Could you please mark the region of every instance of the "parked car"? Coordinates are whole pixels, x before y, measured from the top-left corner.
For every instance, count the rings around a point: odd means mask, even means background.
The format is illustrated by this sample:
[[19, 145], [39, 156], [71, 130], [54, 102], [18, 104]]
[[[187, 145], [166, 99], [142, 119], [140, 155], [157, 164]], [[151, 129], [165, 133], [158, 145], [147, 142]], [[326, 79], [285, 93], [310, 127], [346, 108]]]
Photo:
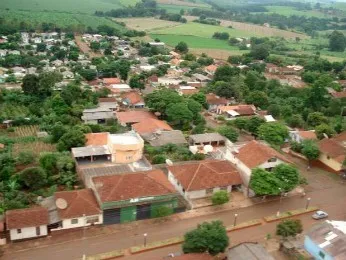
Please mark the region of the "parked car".
[[326, 212], [322, 211], [318, 211], [312, 215], [312, 219], [313, 218], [317, 220], [321, 219], [329, 217], [328, 216], [328, 214]]

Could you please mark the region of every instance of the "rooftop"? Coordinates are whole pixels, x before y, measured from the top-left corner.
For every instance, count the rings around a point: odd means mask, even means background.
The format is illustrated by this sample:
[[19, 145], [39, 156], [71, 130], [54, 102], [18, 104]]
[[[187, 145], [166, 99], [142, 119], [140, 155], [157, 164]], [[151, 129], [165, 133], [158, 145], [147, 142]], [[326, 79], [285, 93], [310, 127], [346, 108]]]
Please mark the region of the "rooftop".
[[206, 99], [208, 104], [215, 105], [226, 105], [228, 104], [228, 100], [224, 98], [218, 96], [212, 93], [210, 93], [206, 95]]
[[238, 185], [243, 183], [239, 173], [232, 163], [228, 161], [210, 160], [212, 161], [204, 161], [196, 163], [169, 166], [168, 169], [175, 177], [186, 191], [204, 190], [205, 189], [217, 187], [223, 187], [233, 185]]
[[138, 92], [134, 91], [130, 91], [132, 92], [125, 93], [122, 97], [124, 100], [129, 102], [128, 106], [129, 105], [133, 105], [141, 102], [144, 102], [143, 98], [141, 96]]
[[117, 84], [121, 83], [121, 80], [118, 78], [103, 78], [102, 82], [107, 85], [113, 84]]
[[107, 145], [108, 137], [109, 133], [107, 132], [104, 132], [100, 133], [91, 133], [85, 134], [86, 140], [87, 138], [86, 145], [87, 146], [98, 146]]
[[338, 135], [332, 138], [327, 139], [329, 138], [322, 139], [319, 143], [319, 147], [322, 153], [323, 153], [332, 158], [338, 162], [341, 163], [345, 160], [346, 156], [346, 130]]
[[157, 119], [157, 117], [152, 113], [148, 111], [128, 111], [126, 112], [118, 112], [117, 111], [116, 116], [120, 123], [126, 123], [124, 124], [131, 123], [136, 123], [148, 120], [149, 119]]
[[164, 121], [159, 120], [155, 119], [151, 119], [151, 118], [145, 121], [137, 123], [132, 125], [132, 128], [138, 133], [142, 135], [142, 134], [146, 134], [153, 133], [159, 130], [162, 131], [169, 131], [174, 130]]
[[195, 143], [202, 143], [211, 142], [224, 141], [228, 140], [226, 138], [218, 133], [204, 133], [206, 134], [202, 134], [190, 135], [189, 139], [193, 141]]
[[74, 158], [78, 158], [92, 156], [104, 155], [109, 154], [107, 155], [111, 154], [109, 150], [107, 145], [102, 145], [98, 146], [94, 145], [95, 146], [78, 147], [70, 149], [72, 153]]
[[49, 218], [48, 211], [46, 208], [42, 207], [34, 207], [30, 208], [22, 209], [10, 210], [6, 211], [6, 220], [7, 228], [8, 230], [13, 229], [19, 229], [27, 227], [35, 227], [43, 225], [48, 225], [49, 223]]
[[254, 115], [256, 111], [256, 107], [253, 105], [245, 105], [246, 104], [242, 105], [226, 106], [224, 106], [220, 107], [219, 110], [223, 112], [235, 111], [238, 115]]
[[142, 139], [137, 133], [133, 132], [126, 132], [128, 133], [118, 134], [111, 134], [109, 135], [110, 141], [112, 144], [129, 145], [141, 143], [143, 141]]
[[93, 183], [97, 194], [101, 202], [107, 202], [127, 200], [132, 199], [144, 197], [157, 196], [167, 195], [171, 194], [176, 193], [174, 187], [170, 183], [164, 173], [160, 170], [153, 170], [149, 171], [130, 173], [117, 175], [97, 177], [92, 178]]
[[156, 133], [144, 135], [143, 138], [153, 146], [155, 147], [162, 146], [168, 144], [175, 144], [180, 145], [187, 144], [187, 142], [183, 133], [179, 130], [174, 130], [170, 131], [163, 131], [160, 133]]
[[243, 260], [274, 260], [274, 259], [261, 244], [255, 243], [245, 242], [247, 243], [242, 243], [229, 249], [228, 252], [228, 259]]

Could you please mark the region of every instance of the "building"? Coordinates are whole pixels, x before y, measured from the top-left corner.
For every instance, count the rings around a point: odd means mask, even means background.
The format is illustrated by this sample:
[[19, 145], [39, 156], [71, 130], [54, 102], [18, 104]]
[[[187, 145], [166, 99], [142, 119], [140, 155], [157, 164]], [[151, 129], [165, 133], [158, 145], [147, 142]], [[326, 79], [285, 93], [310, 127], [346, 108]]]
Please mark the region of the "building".
[[145, 103], [143, 98], [142, 97], [139, 93], [135, 91], [130, 91], [132, 92], [124, 93], [122, 96], [122, 104], [128, 107], [133, 108], [143, 108], [145, 107]]
[[170, 184], [165, 175], [161, 170], [152, 170], [150, 171], [140, 172], [121, 174], [109, 176], [96, 177], [92, 178], [93, 188], [97, 200], [103, 212], [103, 224], [112, 224], [123, 223], [138, 220], [146, 219], [157, 216], [157, 209], [161, 207], [169, 207], [173, 213], [178, 206], [178, 201], [177, 194], [173, 186]]
[[146, 121], [149, 119], [157, 119], [157, 117], [152, 113], [148, 111], [128, 111], [124, 112], [117, 112], [116, 115], [117, 119], [120, 124], [124, 126]]
[[293, 130], [289, 132], [289, 135], [292, 141], [294, 141], [300, 143], [305, 140], [317, 140], [317, 137], [314, 130], [302, 131], [297, 130]]
[[218, 133], [207, 133], [203, 134], [189, 135], [189, 143], [190, 145], [199, 146], [207, 145], [216, 146], [222, 146], [226, 144], [227, 138], [226, 138]]
[[257, 168], [261, 168], [270, 171], [274, 168], [280, 164], [285, 163], [292, 163], [278, 152], [265, 143], [259, 142], [254, 140], [247, 143], [239, 147], [234, 146], [230, 149], [227, 150], [225, 158], [229, 160], [236, 165], [237, 168], [240, 172], [245, 186], [248, 188], [251, 177], [252, 169]]
[[246, 104], [242, 105], [224, 106], [219, 107], [217, 110], [217, 114], [221, 115], [225, 115], [228, 119], [234, 119], [238, 117], [251, 116], [256, 115], [256, 107], [253, 105], [244, 105]]
[[109, 86], [115, 84], [120, 84], [121, 82], [122, 81], [118, 78], [103, 78], [102, 80], [102, 84], [105, 86]]
[[196, 88], [191, 86], [179, 86], [179, 89], [177, 90], [180, 95], [192, 95], [197, 93], [200, 91]]
[[112, 85], [108, 85], [107, 87], [111, 92], [110, 96], [111, 96], [115, 97], [120, 95], [120, 94], [124, 92], [128, 92], [132, 91], [132, 90], [128, 84], [110, 84]]
[[209, 160], [211, 161], [203, 161], [196, 163], [168, 166], [168, 179], [172, 184], [186, 200], [191, 201], [189, 200], [204, 198], [210, 196], [216, 191], [223, 190], [230, 192], [237, 187], [241, 188], [242, 180], [238, 171], [229, 161]]
[[219, 66], [217, 66], [213, 64], [211, 65], [210, 65], [206, 67], [205, 67], [204, 71], [209, 75], [214, 75], [218, 67]]
[[205, 83], [205, 84], [211, 81], [212, 80], [208, 77], [202, 74], [196, 73], [192, 75], [194, 80], [199, 81], [197, 82]]
[[206, 99], [208, 106], [208, 111], [212, 112], [216, 112], [219, 108], [219, 107], [226, 106], [229, 104], [229, 100], [226, 99], [218, 96], [213, 93], [210, 93], [206, 95]]
[[152, 47], [164, 47], [165, 45], [165, 43], [163, 42], [149, 42], [149, 45]]
[[55, 202], [58, 214], [60, 221], [58, 229], [67, 229], [76, 228], [99, 224], [102, 224], [102, 212], [91, 189], [82, 189], [78, 190], [57, 192], [54, 194]]
[[126, 164], [135, 162], [141, 159], [143, 155], [143, 151], [144, 143], [143, 139], [135, 132], [130, 132], [122, 134], [98, 133], [94, 133], [86, 134], [86, 138], [87, 140], [86, 145], [88, 146], [83, 147], [71, 148], [73, 156], [78, 163], [91, 163], [96, 161], [101, 162], [110, 162], [120, 164]]
[[319, 260], [341, 260], [346, 259], [346, 221], [327, 221], [316, 225], [306, 234], [304, 242], [304, 248], [312, 255], [314, 259]]
[[338, 135], [332, 138], [327, 138], [323, 139], [318, 143], [320, 150], [320, 155], [318, 159], [318, 160], [324, 164], [333, 171], [336, 172], [340, 172], [343, 168], [343, 162], [345, 161], [346, 157], [346, 130]]
[[239, 260], [275, 260], [261, 244], [257, 243], [249, 242], [245, 242], [232, 247], [228, 249], [227, 258], [227, 259], [234, 260], [232, 259]]
[[83, 115], [81, 118], [84, 122], [86, 124], [105, 124], [107, 120], [111, 119], [115, 119], [115, 115], [114, 115], [113, 111], [106, 107], [102, 106], [101, 107], [90, 109], [84, 109], [83, 111]]
[[46, 236], [48, 232], [47, 226], [49, 222], [48, 209], [41, 207], [34, 207], [25, 209], [10, 210], [6, 211], [5, 215], [7, 230], [9, 231], [11, 240], [19, 240], [24, 239], [35, 238], [39, 237]]
[[169, 125], [164, 121], [150, 118], [146, 120], [132, 125], [132, 129], [142, 136], [145, 135], [150, 135], [157, 132], [162, 131], [171, 131], [173, 130], [171, 126]]
[[169, 144], [181, 145], [185, 145], [188, 143], [187, 142], [183, 133], [179, 130], [173, 130], [169, 131], [158, 131], [151, 134], [148, 134], [142, 135], [145, 140], [145, 141], [149, 142], [151, 146], [157, 147], [162, 146]]
[[99, 106], [100, 107], [106, 109], [108, 109], [112, 111], [117, 111], [119, 106], [116, 99], [112, 97], [108, 98], [99, 98], [98, 102]]

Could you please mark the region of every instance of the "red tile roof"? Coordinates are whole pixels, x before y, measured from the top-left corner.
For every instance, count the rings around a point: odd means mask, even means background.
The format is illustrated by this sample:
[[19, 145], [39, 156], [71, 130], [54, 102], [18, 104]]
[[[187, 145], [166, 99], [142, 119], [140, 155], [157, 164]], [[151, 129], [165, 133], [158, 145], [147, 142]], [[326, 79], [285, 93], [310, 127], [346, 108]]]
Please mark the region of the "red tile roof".
[[95, 177], [92, 180], [96, 188], [96, 191], [101, 201], [104, 202], [119, 201], [151, 196], [159, 196], [177, 193], [172, 185], [168, 180], [165, 174], [160, 170], [156, 169], [156, 170], [141, 172], [129, 173], [116, 175]]
[[329, 138], [322, 139], [319, 143], [319, 145], [320, 151], [336, 161], [342, 164], [346, 157], [346, 130], [338, 135], [332, 138], [328, 139]]
[[132, 125], [132, 127], [136, 132], [140, 134], [144, 134], [153, 133], [159, 130], [164, 131], [169, 131], [174, 130], [164, 121], [163, 121], [155, 119], [148, 119], [146, 120]]
[[217, 66], [212, 64], [213, 65], [210, 65], [206, 67], [205, 68], [206, 71], [213, 73], [215, 73], [218, 67]]
[[221, 112], [222, 111], [225, 112], [233, 110], [235, 111], [241, 115], [245, 116], [248, 115], [254, 115], [256, 111], [256, 109], [254, 105], [234, 105], [232, 106], [223, 106], [219, 108]]
[[290, 163], [292, 163], [291, 162], [278, 152], [272, 148], [265, 144], [258, 142], [254, 140], [248, 143], [242, 147], [238, 150], [238, 153], [235, 153], [235, 157], [239, 159], [242, 162], [249, 168], [251, 169], [259, 166], [267, 161], [272, 158], [277, 158], [285, 162]]
[[99, 98], [98, 101], [100, 103], [107, 103], [105, 102], [113, 103], [117, 102], [116, 98], [108, 97], [104, 98]]
[[309, 139], [316, 140], [317, 138], [317, 137], [314, 131], [299, 131], [299, 135], [304, 139]]
[[61, 199], [65, 200], [67, 203], [67, 209], [61, 209], [57, 208], [60, 219], [68, 219], [82, 217], [85, 213], [85, 216], [91, 216], [100, 214], [102, 212], [98, 205], [95, 197], [91, 189], [81, 189], [83, 190], [64, 191], [60, 192], [56, 192], [54, 195], [56, 200]]
[[120, 123], [136, 123], [148, 120], [149, 119], [157, 119], [157, 118], [153, 113], [146, 111], [129, 111], [125, 112], [117, 112], [116, 115], [117, 118]]
[[97, 146], [102, 145], [106, 145], [108, 140], [108, 137], [109, 133], [107, 132], [103, 132], [101, 133], [89, 133], [85, 135], [85, 136], [87, 140], [86, 142], [86, 146], [94, 145]]
[[49, 223], [49, 218], [48, 211], [46, 208], [40, 207], [34, 207], [25, 209], [10, 210], [6, 211], [6, 222], [7, 228], [8, 230], [13, 229], [19, 229], [27, 227], [35, 227], [43, 225], [48, 225]]
[[228, 161], [211, 160], [213, 161], [204, 161], [197, 163], [169, 166], [168, 169], [175, 177], [182, 186], [186, 191], [192, 191], [208, 189], [208, 188], [223, 187], [231, 185], [237, 185], [242, 184], [242, 180], [239, 173], [235, 167]]
[[199, 92], [199, 90], [195, 88], [196, 89], [180, 89], [179, 91], [184, 95], [191, 95], [195, 94]]
[[103, 83], [107, 85], [116, 84], [120, 84], [121, 82], [122, 81], [118, 78], [103, 78]]
[[206, 99], [208, 104], [213, 105], [226, 105], [228, 104], [228, 100], [224, 98], [218, 96], [212, 93], [210, 93], [206, 95]]
[[134, 91], [126, 93], [125, 92], [122, 96], [123, 99], [126, 99], [130, 101], [130, 105], [134, 105], [138, 103], [144, 102], [143, 98], [141, 96], [138, 92]]

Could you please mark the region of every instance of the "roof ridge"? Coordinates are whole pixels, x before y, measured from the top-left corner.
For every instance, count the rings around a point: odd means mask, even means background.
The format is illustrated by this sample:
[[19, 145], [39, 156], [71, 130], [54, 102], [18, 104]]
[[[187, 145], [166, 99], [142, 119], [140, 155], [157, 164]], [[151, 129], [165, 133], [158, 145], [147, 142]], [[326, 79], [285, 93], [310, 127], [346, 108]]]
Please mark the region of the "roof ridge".
[[[70, 209], [71, 209], [73, 204], [75, 204], [75, 202], [79, 195], [79, 191], [77, 190], [74, 192], [77, 193], [75, 197], [70, 205], [67, 203], [67, 208], [65, 209], [61, 209], [65, 211], [64, 215], [65, 214], [69, 213]], [[63, 191], [66, 193], [68, 193], [68, 191]], [[67, 200], [63, 198], [65, 201]]]
[[193, 176], [193, 177], [190, 182], [187, 188], [186, 189], [187, 192], [194, 181], [196, 177], [197, 173], [202, 165], [204, 163], [200, 163], [197, 168]]
[[[147, 176], [154, 181], [159, 185], [163, 187], [167, 190], [169, 190], [165, 185], [159, 182], [155, 179], [150, 176], [149, 173], [146, 173], [146, 177]], [[152, 173], [155, 172], [159, 172], [161, 173], [162, 171], [158, 169], [154, 169], [156, 170], [147, 171]]]
[[[110, 198], [116, 188], [118, 188], [118, 187], [120, 183], [123, 179], [124, 178], [124, 174], [120, 174], [120, 178], [117, 183], [118, 184], [114, 185], [113, 189], [112, 189], [110, 193], [109, 191], [109, 194], [106, 199], [107, 200], [108, 200], [109, 196]], [[111, 177], [115, 176], [117, 175], [114, 175]]]
[[[90, 201], [85, 199], [85, 197], [81, 196], [82, 199], [86, 202], [88, 202], [86, 203], [90, 205], [90, 206], [94, 208], [94, 206]], [[91, 191], [88, 189], [84, 190], [88, 193], [90, 193], [90, 191], [93, 195], [92, 191]], [[79, 192], [78, 195], [79, 197]]]

